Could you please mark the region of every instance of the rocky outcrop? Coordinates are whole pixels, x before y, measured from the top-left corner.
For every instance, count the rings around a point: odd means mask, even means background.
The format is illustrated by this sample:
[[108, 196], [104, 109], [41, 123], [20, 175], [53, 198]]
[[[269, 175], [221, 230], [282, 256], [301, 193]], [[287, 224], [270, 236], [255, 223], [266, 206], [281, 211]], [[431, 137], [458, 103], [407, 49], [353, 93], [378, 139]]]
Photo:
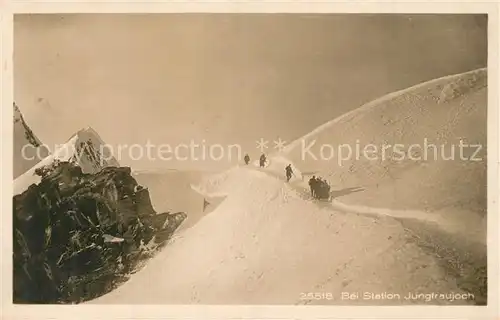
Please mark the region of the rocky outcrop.
[[141, 187], [131, 175], [130, 167], [106, 167], [95, 173], [84, 173], [80, 167], [70, 162], [61, 162], [56, 160], [51, 165], [37, 168], [35, 173], [41, 177], [40, 183], [29, 186], [23, 193], [13, 197], [14, 289], [14, 303], [76, 303], [94, 298], [111, 290], [124, 279], [166, 242], [187, 216], [183, 213], [156, 213], [151, 203], [148, 190]]
[[55, 161], [70, 162], [80, 167], [83, 173], [96, 173], [105, 167], [120, 167], [119, 163], [113, 155], [112, 148], [103, 141], [96, 131], [89, 127], [80, 130], [51, 154], [39, 161], [31, 168], [15, 179], [14, 184], [14, 194], [18, 194], [25, 191], [30, 184], [37, 184], [40, 180], [40, 176], [36, 174], [36, 170], [43, 170], [51, 165]]
[[42, 159], [48, 156], [49, 150], [42, 143], [27, 124], [18, 106], [14, 102], [13, 107], [13, 164], [13, 177], [16, 178], [38, 163]]

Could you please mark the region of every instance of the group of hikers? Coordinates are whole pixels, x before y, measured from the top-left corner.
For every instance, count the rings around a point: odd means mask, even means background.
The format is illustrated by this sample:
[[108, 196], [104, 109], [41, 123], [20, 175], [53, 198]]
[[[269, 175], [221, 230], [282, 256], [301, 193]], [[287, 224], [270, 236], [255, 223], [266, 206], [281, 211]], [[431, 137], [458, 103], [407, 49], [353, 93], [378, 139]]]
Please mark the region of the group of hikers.
[[[311, 196], [316, 199], [330, 199], [330, 186], [328, 182], [320, 177], [312, 176], [308, 183], [310, 187], [311, 192]], [[291, 164], [288, 164], [285, 168], [285, 175], [288, 183], [294, 174]], [[261, 154], [259, 161], [259, 166], [264, 169], [267, 159], [265, 154]], [[244, 158], [245, 164], [248, 165], [250, 161], [250, 157], [247, 153]]]
[[[293, 170], [291, 166], [291, 164], [290, 164], [285, 167], [285, 173], [287, 180], [288, 183], [292, 177], [293, 174], [294, 176]], [[259, 166], [260, 168], [264, 168], [266, 164], [267, 158], [265, 154], [262, 154], [259, 159]], [[244, 158], [245, 164], [248, 165], [250, 161], [250, 158], [248, 154], [246, 154]]]
[[330, 186], [326, 180], [321, 178], [322, 177], [316, 177], [313, 175], [309, 181], [309, 184], [311, 192], [311, 196], [316, 199], [330, 199]]
[[[266, 164], [267, 159], [264, 153], [260, 157], [259, 161], [259, 165], [261, 168], [265, 167], [265, 162]], [[246, 154], [244, 158], [245, 164], [248, 165], [250, 161], [250, 158], [248, 154]]]

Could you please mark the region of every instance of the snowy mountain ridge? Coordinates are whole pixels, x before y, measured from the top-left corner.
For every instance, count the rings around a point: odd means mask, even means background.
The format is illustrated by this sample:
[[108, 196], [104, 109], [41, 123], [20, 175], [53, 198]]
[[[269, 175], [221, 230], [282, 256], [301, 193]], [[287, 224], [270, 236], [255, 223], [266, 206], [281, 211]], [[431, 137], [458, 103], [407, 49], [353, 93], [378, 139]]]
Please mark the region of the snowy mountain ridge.
[[119, 167], [118, 161], [110, 154], [110, 150], [105, 147], [105, 143], [93, 128], [89, 127], [77, 131], [70, 139], [51, 154], [39, 162], [30, 169], [20, 176], [14, 181], [14, 194], [19, 194], [28, 188], [31, 184], [40, 182], [40, 177], [34, 172], [39, 168], [50, 165], [55, 161], [68, 162], [74, 163], [81, 167], [83, 173], [95, 173], [106, 167]]

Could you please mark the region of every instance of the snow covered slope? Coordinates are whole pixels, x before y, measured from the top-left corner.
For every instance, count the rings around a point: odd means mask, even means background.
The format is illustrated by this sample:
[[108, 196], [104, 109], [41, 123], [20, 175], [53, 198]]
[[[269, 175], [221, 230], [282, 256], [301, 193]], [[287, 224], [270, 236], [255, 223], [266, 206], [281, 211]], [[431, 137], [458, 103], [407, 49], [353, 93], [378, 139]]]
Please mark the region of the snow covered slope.
[[27, 124], [18, 106], [14, 102], [13, 107], [14, 124], [13, 125], [14, 130], [13, 135], [14, 139], [13, 144], [13, 173], [14, 179], [24, 173], [36, 164], [42, 159], [48, 156], [49, 152], [47, 148], [43, 146], [42, 142], [40, 141]]
[[79, 131], [75, 134], [63, 145], [23, 174], [14, 180], [14, 196], [26, 190], [31, 184], [40, 182], [40, 177], [35, 174], [36, 169], [49, 165], [56, 160], [63, 161], [68, 161], [76, 163], [81, 167], [84, 173], [93, 173], [97, 172], [103, 168], [109, 166], [118, 167], [119, 163], [110, 153], [110, 151], [95, 130], [89, 127]]
[[[345, 204], [397, 210], [418, 210], [438, 216], [461, 232], [467, 232], [485, 242], [486, 192], [487, 173], [486, 169], [487, 69], [479, 69], [473, 71], [434, 80], [382, 97], [327, 123], [289, 145], [280, 157], [287, 158], [308, 175], [304, 180], [313, 174], [326, 178], [331, 182], [334, 199]], [[462, 157], [460, 153], [460, 144], [469, 145], [463, 148]]]
[[[387, 292], [398, 293], [402, 297], [411, 291], [436, 292], [461, 292], [454, 281], [446, 276], [435, 259], [420, 249], [398, 223], [390, 219], [347, 214], [320, 207], [306, 199], [290, 185], [267, 173], [251, 168], [236, 168], [211, 178], [202, 188], [213, 194], [227, 195], [224, 201], [211, 213], [201, 219], [199, 223], [178, 236], [143, 269], [122, 286], [90, 303], [149, 304], [173, 303], [178, 304], [198, 303], [205, 304], [384, 304], [430, 303], [435, 304], [458, 303], [471, 303], [462, 301], [449, 302], [445, 301], [367, 300], [341, 300], [341, 292]], [[304, 295], [309, 292], [331, 293], [334, 300], [325, 299], [316, 300]]]
[[[485, 161], [473, 162], [440, 160], [414, 161], [348, 159], [342, 166], [330, 161], [314, 161], [300, 157], [300, 141], [290, 144], [284, 152], [270, 157], [265, 169], [252, 166], [236, 167], [206, 179], [192, 188], [205, 196], [224, 198], [219, 206], [191, 228], [180, 234], [142, 270], [120, 288], [90, 303], [149, 304], [335, 304], [339, 305], [462, 304], [485, 304], [486, 263], [484, 245], [476, 242], [485, 238], [484, 226], [486, 183]], [[319, 128], [303, 138], [316, 139], [318, 144], [367, 144], [418, 144], [425, 138], [434, 144], [457, 143], [461, 138], [471, 144], [486, 144], [486, 69], [444, 78], [386, 96]], [[349, 205], [342, 205], [310, 201], [306, 178], [312, 174], [323, 176], [333, 183], [333, 195]], [[424, 293], [438, 292], [459, 293], [473, 292], [476, 300], [430, 299], [403, 299], [409, 292]], [[447, 233], [451, 229], [442, 230], [440, 223], [448, 223], [463, 230], [469, 228], [479, 237], [469, 238], [469, 233]], [[292, 163], [297, 175], [289, 184], [284, 182], [284, 165]], [[352, 300], [342, 299], [342, 292], [360, 292], [360, 298]], [[365, 299], [384, 292], [394, 294], [395, 299]], [[314, 293], [320, 293], [320, 298], [314, 298]]]

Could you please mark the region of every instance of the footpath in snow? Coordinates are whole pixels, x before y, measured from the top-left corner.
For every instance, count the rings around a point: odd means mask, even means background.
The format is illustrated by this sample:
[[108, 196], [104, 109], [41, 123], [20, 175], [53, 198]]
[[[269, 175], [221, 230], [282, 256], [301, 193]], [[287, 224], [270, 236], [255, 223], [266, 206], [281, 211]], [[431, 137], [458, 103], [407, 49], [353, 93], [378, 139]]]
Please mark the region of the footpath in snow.
[[[445, 274], [437, 261], [412, 241], [412, 237], [397, 221], [381, 216], [366, 216], [354, 214], [344, 214], [332, 207], [325, 207], [304, 199], [306, 195], [300, 178], [286, 184], [279, 173], [272, 173], [271, 166], [262, 170], [246, 167], [237, 167], [208, 179], [195, 188], [207, 195], [226, 196], [220, 205], [196, 224], [175, 237], [170, 244], [127, 282], [112, 292], [89, 303], [152, 304], [334, 304], [394, 305], [418, 303], [443, 304], [470, 303], [462, 301], [436, 301], [404, 300], [404, 296], [413, 291], [440, 292], [462, 292], [455, 282]], [[342, 292], [366, 292], [373, 293], [390, 292], [401, 296], [396, 300], [341, 300]], [[324, 292], [325, 299], [312, 299], [307, 294], [313, 292]]]

